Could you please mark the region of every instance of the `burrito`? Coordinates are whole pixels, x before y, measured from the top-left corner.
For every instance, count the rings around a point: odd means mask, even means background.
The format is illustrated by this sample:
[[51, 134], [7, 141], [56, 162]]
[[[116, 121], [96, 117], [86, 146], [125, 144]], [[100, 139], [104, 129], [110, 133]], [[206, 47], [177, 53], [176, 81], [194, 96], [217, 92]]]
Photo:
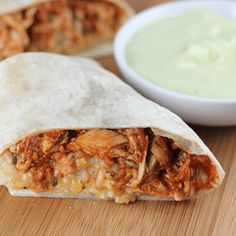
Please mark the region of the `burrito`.
[[111, 53], [111, 41], [119, 27], [134, 13], [131, 7], [122, 0], [32, 0], [0, 0], [0, 60], [15, 54], [27, 51], [38, 51], [68, 54], [83, 53], [89, 56], [97, 56], [103, 54]]
[[197, 135], [175, 114], [143, 97], [111, 73], [94, 63], [85, 59], [76, 58], [54, 54], [42, 53], [26, 53], [16, 55], [5, 60], [0, 63], [0, 185], [5, 185], [13, 196], [93, 198], [104, 199], [112, 199], [119, 203], [128, 203], [139, 199], [144, 200], [178, 200], [190, 199], [204, 194], [214, 189], [220, 185], [224, 176], [224, 172], [221, 166], [214, 156]]

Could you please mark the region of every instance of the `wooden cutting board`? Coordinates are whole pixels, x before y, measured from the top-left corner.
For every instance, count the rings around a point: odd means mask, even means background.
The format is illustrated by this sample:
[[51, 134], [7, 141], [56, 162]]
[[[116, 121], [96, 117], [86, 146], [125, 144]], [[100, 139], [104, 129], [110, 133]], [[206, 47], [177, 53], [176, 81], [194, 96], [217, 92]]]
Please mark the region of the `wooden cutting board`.
[[[211, 149], [221, 162], [226, 172], [226, 177], [222, 186], [214, 192], [202, 198], [196, 200], [180, 202], [138, 202], [128, 205], [118, 205], [112, 202], [85, 200], [61, 199], [44, 199], [22, 198], [14, 198], [9, 195], [5, 188], [0, 187], [0, 235], [33, 235], [131, 235], [197, 235], [231, 236], [236, 235], [236, 127], [218, 128], [198, 127], [194, 125], [194, 129], [201, 137]], [[152, 5], [166, 1], [144, 0], [130, 0], [130, 2], [138, 11]], [[109, 57], [98, 60], [108, 69], [119, 74], [112, 57]]]

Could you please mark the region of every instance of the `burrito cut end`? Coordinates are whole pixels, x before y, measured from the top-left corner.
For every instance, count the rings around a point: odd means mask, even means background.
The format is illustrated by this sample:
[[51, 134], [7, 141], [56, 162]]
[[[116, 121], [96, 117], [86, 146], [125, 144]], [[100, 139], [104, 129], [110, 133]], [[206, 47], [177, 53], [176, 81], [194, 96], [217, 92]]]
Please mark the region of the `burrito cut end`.
[[[119, 28], [134, 12], [129, 5], [122, 1], [102, 0], [47, 0], [35, 1], [24, 0], [16, 1], [2, 0], [0, 3], [0, 46], [0, 60], [22, 52], [31, 51], [40, 51], [66, 54], [87, 53], [91, 50], [90, 56], [98, 56], [93, 49], [98, 50], [102, 46], [106, 49], [105, 44], [110, 44], [115, 34]], [[96, 54], [93, 55], [92, 50]]]
[[[140, 195], [148, 195], [155, 196], [177, 200], [181, 200], [192, 197], [197, 194], [199, 190], [213, 189], [219, 180], [216, 167], [209, 158], [208, 156], [190, 154], [182, 150], [175, 145], [174, 141], [164, 137], [154, 135], [150, 128], [142, 128], [126, 129], [104, 129], [70, 130], [56, 131], [46, 132], [27, 137], [15, 145], [13, 145], [3, 153], [0, 163], [9, 171], [11, 169], [9, 176], [4, 176], [10, 179], [9, 186], [16, 190], [31, 190], [37, 193], [51, 192], [52, 197], [54, 193], [61, 193], [73, 195], [81, 193], [89, 194], [106, 199], [114, 198], [116, 202], [127, 203], [134, 200]], [[5, 172], [2, 168], [0, 172]]]
[[217, 160], [196, 134], [179, 118], [171, 112], [144, 98], [116, 77], [90, 61], [82, 59], [43, 53], [27, 53], [12, 57], [0, 63], [0, 105], [1, 109], [0, 124], [0, 184], [5, 185], [14, 196], [74, 197], [79, 198], [90, 197], [102, 199], [113, 199], [118, 203], [129, 203], [138, 199], [169, 200], [183, 200], [199, 196], [218, 187], [223, 180], [224, 172]]

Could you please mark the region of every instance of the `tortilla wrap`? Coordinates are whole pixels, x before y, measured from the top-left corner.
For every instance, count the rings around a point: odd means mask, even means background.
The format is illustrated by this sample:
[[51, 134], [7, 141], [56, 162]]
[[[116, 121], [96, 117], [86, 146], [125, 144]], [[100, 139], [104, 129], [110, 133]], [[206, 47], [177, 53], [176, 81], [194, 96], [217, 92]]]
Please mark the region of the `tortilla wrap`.
[[[118, 202], [129, 202], [137, 199], [152, 200], [182, 200], [202, 195], [214, 189], [220, 185], [224, 176], [224, 172], [221, 166], [212, 153], [190, 127], [186, 124], [175, 114], [143, 97], [129, 86], [91, 60], [44, 53], [25, 53], [8, 58], [0, 63], [0, 175], [0, 184], [5, 185], [13, 196], [56, 197], [93, 198], [114, 199]], [[154, 140], [160, 137], [160, 145], [172, 145], [173, 149], [170, 153], [178, 153], [178, 160], [187, 155], [196, 160], [198, 164], [192, 168], [193, 173], [187, 177], [189, 182], [193, 178], [195, 182], [200, 181], [202, 172], [204, 178], [210, 178], [207, 172], [211, 166], [214, 170], [214, 177], [211, 182], [206, 185], [201, 183], [201, 187], [195, 191], [182, 196], [171, 193], [163, 193], [141, 189], [137, 190], [136, 186], [140, 186], [150, 171], [147, 155], [155, 152], [146, 151], [142, 160], [131, 164], [135, 166], [138, 165], [135, 180], [128, 184], [128, 195], [133, 191], [132, 199], [127, 200], [124, 196], [120, 198], [112, 192], [108, 194], [103, 188], [103, 196], [99, 192], [95, 194], [89, 190], [73, 192], [63, 191], [59, 189], [35, 191], [22, 185], [13, 186], [13, 178], [18, 174], [15, 168], [12, 159], [15, 154], [9, 155], [10, 150], [15, 149], [15, 145], [25, 139], [35, 137], [41, 133], [68, 130], [82, 130], [78, 137], [85, 137], [77, 143], [86, 143], [86, 134], [90, 133], [90, 138], [93, 132], [101, 132], [112, 134], [119, 129], [119, 135], [137, 130], [143, 130], [154, 133]], [[97, 135], [84, 152], [91, 149], [96, 142]], [[105, 162], [99, 158], [95, 161], [97, 166], [103, 165]], [[187, 163], [180, 160], [175, 168], [183, 168], [180, 163]], [[156, 172], [163, 165], [158, 162]], [[190, 174], [189, 169], [189, 165], [185, 172]], [[176, 179], [173, 183], [182, 181]], [[139, 142], [140, 147], [145, 145]], [[132, 161], [132, 155], [128, 157]], [[206, 161], [203, 167], [200, 165]], [[142, 176], [138, 181], [141, 172]], [[99, 153], [95, 155], [100, 157]], [[149, 146], [151, 141], [150, 137]]]
[[[89, 0], [87, 1], [81, 0], [20, 0], [16, 1], [12, 0], [2, 0], [0, 3], [0, 30], [2, 33], [0, 36], [0, 44], [4, 46], [0, 50], [0, 60], [16, 54], [28, 51], [41, 51], [65, 54], [80, 54], [89, 57], [97, 57], [112, 54], [112, 40], [116, 32], [125, 21], [134, 14], [134, 10], [124, 0]], [[44, 18], [46, 14], [49, 18]]]

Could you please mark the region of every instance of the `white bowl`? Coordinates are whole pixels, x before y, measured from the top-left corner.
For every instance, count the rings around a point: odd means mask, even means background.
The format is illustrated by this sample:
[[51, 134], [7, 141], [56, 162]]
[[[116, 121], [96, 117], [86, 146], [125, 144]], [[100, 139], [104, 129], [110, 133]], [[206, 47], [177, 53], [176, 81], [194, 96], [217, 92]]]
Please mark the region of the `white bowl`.
[[145, 79], [131, 68], [126, 61], [124, 51], [127, 43], [134, 33], [150, 21], [188, 9], [199, 8], [208, 8], [236, 19], [236, 2], [232, 1], [206, 1], [181, 1], [159, 5], [159, 6], [148, 9], [136, 15], [123, 26], [118, 33], [115, 39], [114, 48], [114, 55], [119, 68], [125, 79], [128, 83], [147, 97], [171, 110], [176, 113], [186, 121], [190, 123], [213, 126], [223, 126], [236, 125], [236, 99], [211, 99], [191, 96], [169, 90], [161, 87]]

